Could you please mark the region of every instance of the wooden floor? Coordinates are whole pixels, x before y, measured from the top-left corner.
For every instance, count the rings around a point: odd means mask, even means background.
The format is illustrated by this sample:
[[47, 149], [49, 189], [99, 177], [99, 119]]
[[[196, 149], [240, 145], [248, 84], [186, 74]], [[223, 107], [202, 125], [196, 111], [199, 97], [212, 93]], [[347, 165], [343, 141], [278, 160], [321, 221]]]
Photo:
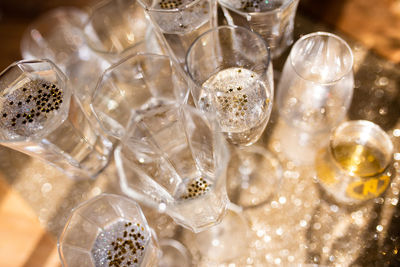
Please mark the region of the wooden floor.
[[[307, 0], [301, 0], [300, 12], [312, 16], [318, 21], [322, 20], [336, 29], [354, 38], [386, 59], [395, 63], [400, 63], [400, 0], [382, 0], [378, 1], [368, 0], [327, 1]], [[13, 190], [6, 182], [0, 171], [0, 266], [5, 267], [23, 266], [30, 267], [41, 267], [60, 266], [57, 253], [56, 240], [42, 228], [39, 219], [34, 212], [18, 193]], [[19, 42], [24, 29], [33, 19], [51, 8], [66, 4], [78, 6], [85, 6], [90, 1], [68, 1], [57, 0], [53, 1], [29, 0], [0, 0], [0, 69], [3, 69], [12, 62], [20, 59]]]

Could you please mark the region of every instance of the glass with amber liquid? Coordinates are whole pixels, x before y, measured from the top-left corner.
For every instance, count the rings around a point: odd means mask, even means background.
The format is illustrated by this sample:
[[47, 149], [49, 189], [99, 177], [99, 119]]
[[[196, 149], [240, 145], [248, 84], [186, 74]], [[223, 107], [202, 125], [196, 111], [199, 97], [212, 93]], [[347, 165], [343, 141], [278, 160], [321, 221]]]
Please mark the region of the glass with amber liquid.
[[351, 121], [343, 123], [335, 129], [331, 136], [329, 147], [322, 150], [317, 154], [316, 161], [316, 171], [319, 182], [326, 192], [330, 195], [337, 201], [341, 203], [354, 204], [358, 204], [364, 201], [378, 197], [384, 192], [390, 183], [391, 176], [389, 167], [392, 159], [393, 149], [393, 145], [388, 135], [377, 125], [368, 121], [360, 120], [358, 121]]

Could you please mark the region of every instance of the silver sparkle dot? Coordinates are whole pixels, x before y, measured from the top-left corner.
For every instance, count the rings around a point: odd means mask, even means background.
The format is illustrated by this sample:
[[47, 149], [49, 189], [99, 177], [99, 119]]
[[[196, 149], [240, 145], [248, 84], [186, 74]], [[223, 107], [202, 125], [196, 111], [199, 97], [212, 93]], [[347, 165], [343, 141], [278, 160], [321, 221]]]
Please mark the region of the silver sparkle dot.
[[280, 258], [276, 258], [274, 261], [275, 265], [276, 263], [277, 265], [281, 263], [281, 259]]
[[46, 183], [44, 184], [43, 184], [41, 188], [41, 192], [44, 194], [50, 192], [52, 189], [52, 185], [50, 183]]
[[319, 223], [315, 223], [313, 226], [314, 229], [319, 230], [321, 228], [321, 224]]
[[394, 131], [393, 129], [393, 134], [395, 137], [399, 137], [400, 135], [400, 129], [395, 129]]
[[302, 227], [306, 227], [307, 226], [307, 222], [305, 220], [301, 220], [300, 223], [301, 228]]
[[394, 159], [396, 160], [400, 160], [400, 153], [394, 153]]
[[279, 198], [279, 203], [281, 204], [285, 204], [286, 202], [286, 198], [282, 196], [282, 197]]
[[276, 234], [280, 236], [283, 234], [283, 230], [280, 226], [276, 231]]
[[278, 208], [279, 206], [278, 202], [274, 201], [271, 202], [271, 207], [274, 208]]
[[330, 208], [331, 211], [336, 213], [339, 209], [340, 208], [336, 205], [331, 205]]
[[377, 225], [376, 228], [377, 231], [380, 232], [383, 230], [383, 226], [381, 225]]

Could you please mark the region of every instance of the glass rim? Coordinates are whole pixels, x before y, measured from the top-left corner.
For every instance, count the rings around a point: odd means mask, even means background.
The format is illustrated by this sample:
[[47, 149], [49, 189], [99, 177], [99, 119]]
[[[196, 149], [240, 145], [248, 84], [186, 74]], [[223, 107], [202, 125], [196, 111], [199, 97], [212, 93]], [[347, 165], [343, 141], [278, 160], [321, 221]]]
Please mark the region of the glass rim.
[[[66, 88], [69, 88], [68, 79], [64, 72], [58, 67], [59, 66], [49, 59], [45, 58], [46, 59], [27, 59], [16, 61], [10, 64], [10, 65], [0, 72], [0, 80], [4, 74], [10, 69], [14, 67], [18, 67], [21, 64], [27, 64], [46, 63], [56, 70], [65, 85]], [[39, 134], [32, 136], [22, 136], [18, 135], [18, 137], [14, 139], [5, 139], [0, 137], [0, 142], [6, 144], [11, 143], [28, 142], [32, 140], [39, 140], [43, 138], [44, 138], [43, 131], [45, 130], [43, 129], [38, 132]], [[69, 99], [66, 103], [69, 107], [70, 100], [73, 96], [72, 91], [69, 92], [70, 96], [68, 97]], [[61, 122], [62, 124], [68, 118], [68, 114]], [[51, 132], [55, 130], [54, 127]]]
[[[202, 0], [196, 0], [185, 5], [181, 7], [172, 9], [165, 9], [149, 7], [142, 1], [144, 0], [137, 0], [140, 5], [144, 8], [147, 13], [147, 11], [154, 12], [171, 13], [175, 13], [191, 7], [195, 5]], [[208, 1], [210, 0], [205, 0], [204, 1]]]
[[328, 82], [322, 82], [324, 83], [318, 82], [319, 83], [317, 84], [326, 85], [331, 85], [336, 83], [341, 80], [352, 71], [354, 63], [354, 56], [352, 50], [346, 41], [342, 38], [335, 34], [328, 32], [321, 31], [317, 31], [312, 33], [306, 34], [301, 37], [297, 40], [293, 46], [289, 55], [291, 67], [292, 67], [297, 75], [302, 79], [309, 82], [316, 83], [317, 83], [316, 81], [309, 79], [303, 77], [297, 70], [293, 61], [294, 61], [292, 51], [294, 51], [304, 40], [318, 36], [326, 36], [332, 38], [333, 38], [341, 43], [347, 50], [349, 54], [351, 59], [351, 63], [348, 69], [340, 77]]
[[[333, 160], [336, 166], [347, 174], [350, 173], [340, 165], [337, 161], [333, 151], [335, 146], [334, 143], [337, 136], [340, 132], [347, 128], [352, 126], [363, 127], [371, 129], [371, 131], [377, 132], [385, 140], [380, 143], [385, 143], [385, 147], [387, 147], [389, 152], [387, 157], [385, 154], [385, 165], [383, 169], [379, 174], [383, 173], [389, 168], [392, 161], [394, 146], [392, 141], [387, 133], [378, 125], [370, 121], [366, 120], [351, 120], [343, 122], [332, 130], [329, 140], [328, 150], [330, 156]], [[377, 174], [370, 176], [366, 176], [352, 175], [350, 176], [356, 177], [367, 178], [376, 176]]]
[[251, 12], [245, 12], [238, 10], [238, 9], [228, 5], [224, 2], [220, 0], [216, 0], [218, 1], [218, 3], [227, 8], [234, 9], [236, 12], [241, 14], [242, 15], [251, 14], [249, 15], [264, 14], [273, 14], [282, 12], [289, 7], [292, 3], [297, 2], [299, 2], [299, 0], [289, 0], [283, 3], [282, 5], [275, 9], [271, 10], [256, 12], [255, 11]]
[[[186, 53], [185, 60], [185, 65], [186, 65], [188, 69], [187, 73], [192, 83], [193, 82], [196, 86], [200, 86], [195, 80], [188, 66], [189, 66], [188, 61], [189, 55], [193, 49], [194, 46], [205, 36], [211, 33], [212, 32], [216, 32], [222, 30], [228, 29], [232, 31], [238, 30], [246, 32], [252, 34], [261, 41], [262, 45], [263, 43], [267, 52], [267, 62], [265, 62], [266, 67], [265, 71], [267, 72], [272, 66], [271, 61], [272, 63], [272, 57], [271, 50], [269, 46], [265, 40], [263, 39], [261, 35], [246, 28], [241, 26], [231, 25], [223, 25], [221, 26], [215, 27], [208, 30], [199, 35], [192, 43]], [[271, 90], [273, 95], [273, 90]]]

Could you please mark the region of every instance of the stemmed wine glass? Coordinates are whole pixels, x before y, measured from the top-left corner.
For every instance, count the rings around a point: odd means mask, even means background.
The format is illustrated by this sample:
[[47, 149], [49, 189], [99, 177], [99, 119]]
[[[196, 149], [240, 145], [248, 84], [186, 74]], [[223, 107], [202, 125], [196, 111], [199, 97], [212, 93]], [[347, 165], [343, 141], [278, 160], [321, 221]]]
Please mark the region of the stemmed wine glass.
[[254, 206], [262, 203], [270, 197], [280, 177], [280, 163], [267, 150], [261, 147], [250, 147], [259, 139], [267, 124], [271, 113], [273, 98], [273, 85], [271, 55], [266, 43], [261, 36], [242, 27], [234, 26], [220, 26], [201, 35], [191, 46], [186, 57], [187, 70], [191, 78], [191, 91], [197, 107], [204, 111], [215, 113], [221, 129], [228, 141], [238, 148], [236, 155], [232, 158], [229, 173], [230, 182], [228, 191], [231, 201], [236, 202], [242, 206]]
[[[62, 264], [66, 267], [71, 266], [87, 267], [102, 266], [124, 266], [147, 267], [160, 266], [165, 267], [172, 266], [169, 258], [162, 255], [162, 251], [163, 245], [158, 241], [153, 230], [149, 226], [143, 213], [139, 205], [131, 199], [118, 195], [104, 193], [83, 203], [73, 209], [70, 216], [58, 241], [58, 250]], [[168, 247], [175, 257], [175, 263], [179, 266], [185, 267], [190, 265], [190, 261], [188, 255], [177, 247], [175, 251], [171, 251], [173, 244], [167, 244], [163, 247]]]

